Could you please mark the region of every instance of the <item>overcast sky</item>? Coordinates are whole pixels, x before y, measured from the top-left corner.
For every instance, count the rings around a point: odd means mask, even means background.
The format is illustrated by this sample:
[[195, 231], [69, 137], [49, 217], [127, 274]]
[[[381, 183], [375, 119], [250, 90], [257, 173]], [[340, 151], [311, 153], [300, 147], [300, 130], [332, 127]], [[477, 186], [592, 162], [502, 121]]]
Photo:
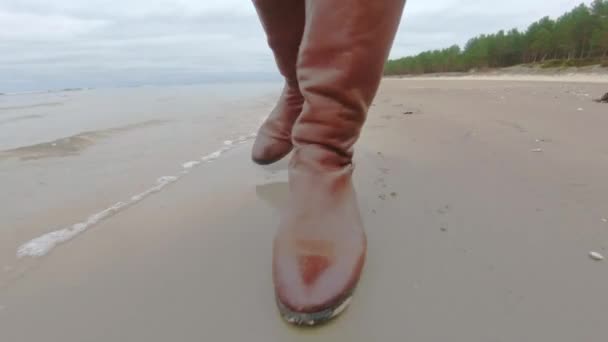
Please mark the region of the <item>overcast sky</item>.
[[[200, 82], [211, 79], [228, 79], [276, 77], [275, 66], [250, 0], [0, 0], [0, 92], [20, 91], [72, 87], [87, 87]], [[454, 43], [463, 44], [471, 36], [514, 27], [523, 28], [544, 15], [557, 16], [579, 4], [583, 0], [409, 0], [391, 56], [396, 57], [417, 53], [423, 50], [446, 47]]]

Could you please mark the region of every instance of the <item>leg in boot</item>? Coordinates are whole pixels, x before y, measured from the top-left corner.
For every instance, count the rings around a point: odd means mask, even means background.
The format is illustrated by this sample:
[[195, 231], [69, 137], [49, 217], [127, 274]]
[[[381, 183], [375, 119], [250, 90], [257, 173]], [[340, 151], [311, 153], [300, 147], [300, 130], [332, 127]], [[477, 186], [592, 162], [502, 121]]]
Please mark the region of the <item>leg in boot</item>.
[[366, 251], [366, 239], [351, 178], [353, 170], [352, 160], [353, 148], [379, 84], [385, 62], [400, 20], [405, 0], [370, 1], [366, 0], [306, 0], [306, 25], [297, 65], [298, 81], [305, 100], [303, 111], [296, 123], [292, 132], [295, 149], [289, 168], [291, 199], [289, 208], [282, 219], [274, 244], [273, 257], [273, 274], [278, 305], [284, 318], [293, 324], [310, 325], [322, 323], [339, 314], [348, 304], [363, 268]]
[[252, 152], [252, 160], [259, 164], [272, 164], [285, 156], [292, 150], [291, 133], [294, 122], [301, 112], [303, 101], [298, 85], [296, 73], [296, 60], [304, 28], [304, 0], [254, 0], [253, 2], [268, 38], [269, 45], [273, 51], [278, 69], [285, 79], [285, 86], [277, 104], [259, 131]]

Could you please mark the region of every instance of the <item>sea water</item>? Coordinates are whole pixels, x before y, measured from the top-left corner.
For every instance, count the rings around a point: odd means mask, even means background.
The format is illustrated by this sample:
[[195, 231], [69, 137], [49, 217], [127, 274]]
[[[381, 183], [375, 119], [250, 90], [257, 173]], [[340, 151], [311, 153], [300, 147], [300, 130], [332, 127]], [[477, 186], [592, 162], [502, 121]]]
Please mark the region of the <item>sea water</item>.
[[272, 108], [282, 85], [275, 83], [219, 83], [199, 85], [163, 87], [145, 87], [114, 89], [85, 89], [0, 95], [0, 269], [11, 270], [11, 259], [44, 256], [60, 244], [78, 236], [101, 221], [124, 210], [152, 195], [160, 195], [165, 187], [185, 176], [193, 169], [218, 160], [226, 152], [253, 139], [260, 123]]

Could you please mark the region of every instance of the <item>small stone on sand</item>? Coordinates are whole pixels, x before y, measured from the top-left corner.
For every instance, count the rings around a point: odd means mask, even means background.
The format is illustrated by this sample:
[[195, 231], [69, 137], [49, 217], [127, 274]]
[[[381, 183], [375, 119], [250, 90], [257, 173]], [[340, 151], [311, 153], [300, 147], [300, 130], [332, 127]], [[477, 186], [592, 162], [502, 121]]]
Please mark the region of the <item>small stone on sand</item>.
[[443, 232], [447, 232], [448, 229], [446, 227], [442, 227], [439, 229]]
[[585, 109], [581, 108], [578, 108], [577, 111], [582, 111]]
[[608, 219], [606, 218], [602, 218], [601, 220], [603, 221], [601, 222], [608, 223]]
[[539, 148], [531, 150], [531, 152], [536, 152], [536, 153], [540, 152], [544, 152], [543, 151], [541, 148]]
[[601, 254], [597, 252], [593, 251], [592, 250], [589, 254], [589, 255], [593, 260], [600, 261], [604, 260], [604, 256]]

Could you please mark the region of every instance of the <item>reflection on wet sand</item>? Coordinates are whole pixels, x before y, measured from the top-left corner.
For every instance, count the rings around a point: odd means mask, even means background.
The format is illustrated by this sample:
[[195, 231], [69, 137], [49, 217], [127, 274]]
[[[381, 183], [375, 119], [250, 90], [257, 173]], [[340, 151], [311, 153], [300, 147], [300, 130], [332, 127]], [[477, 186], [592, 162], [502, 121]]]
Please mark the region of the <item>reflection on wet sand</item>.
[[124, 133], [137, 129], [166, 124], [170, 120], [150, 120], [129, 125], [101, 130], [83, 132], [67, 137], [62, 138], [47, 142], [1, 151], [0, 152], [0, 160], [4, 159], [15, 158], [22, 160], [34, 160], [55, 157], [64, 157], [73, 155], [77, 155], [100, 140], [117, 134]]
[[256, 186], [256, 194], [258, 198], [268, 203], [271, 207], [276, 208], [280, 208], [285, 205], [289, 198], [289, 187], [287, 182], [276, 182], [274, 183], [262, 184]]

